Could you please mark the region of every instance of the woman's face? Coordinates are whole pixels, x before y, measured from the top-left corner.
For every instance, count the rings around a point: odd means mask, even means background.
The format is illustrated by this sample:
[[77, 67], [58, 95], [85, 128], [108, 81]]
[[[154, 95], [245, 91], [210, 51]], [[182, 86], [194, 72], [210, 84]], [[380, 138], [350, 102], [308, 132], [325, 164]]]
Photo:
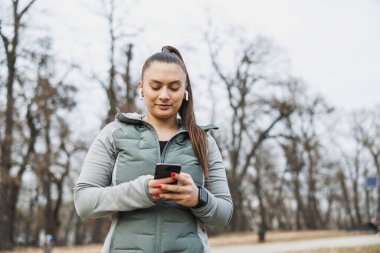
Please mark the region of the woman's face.
[[156, 118], [154, 119], [163, 120], [170, 119], [176, 116], [184, 98], [186, 82], [186, 75], [180, 65], [174, 63], [152, 62], [143, 74], [142, 80], [139, 83], [140, 88], [142, 88], [142, 92], [149, 116]]

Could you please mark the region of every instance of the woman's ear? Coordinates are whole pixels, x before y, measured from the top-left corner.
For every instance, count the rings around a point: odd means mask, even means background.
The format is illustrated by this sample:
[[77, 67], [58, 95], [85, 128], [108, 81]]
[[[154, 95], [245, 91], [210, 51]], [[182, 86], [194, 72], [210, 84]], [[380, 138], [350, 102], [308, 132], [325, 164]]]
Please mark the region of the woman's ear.
[[139, 88], [138, 95], [140, 100], [143, 100], [142, 83], [140, 79], [139, 84]]

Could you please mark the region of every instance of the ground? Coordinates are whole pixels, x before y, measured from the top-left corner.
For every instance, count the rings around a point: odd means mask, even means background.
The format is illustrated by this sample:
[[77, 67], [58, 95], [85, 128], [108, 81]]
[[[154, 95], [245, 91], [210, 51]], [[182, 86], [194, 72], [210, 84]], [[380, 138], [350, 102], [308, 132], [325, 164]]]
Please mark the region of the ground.
[[[358, 236], [363, 235], [363, 232], [338, 231], [332, 230], [327, 231], [308, 231], [286, 232], [267, 232], [265, 239], [265, 243], [258, 243], [257, 233], [238, 233], [223, 235], [211, 238], [210, 239], [210, 244], [212, 248], [223, 248], [223, 246], [234, 245], [249, 245], [268, 244], [274, 242], [290, 242], [294, 241], [327, 238], [335, 238], [350, 236]], [[324, 249], [323, 245], [321, 245], [321, 249], [304, 251], [294, 251], [288, 253], [344, 253], [380, 253], [380, 236], [379, 239], [379, 245], [332, 249]], [[98, 253], [101, 247], [101, 244], [88, 245], [71, 247], [55, 247], [52, 253]], [[6, 251], [1, 253], [39, 253], [44, 251], [40, 248], [18, 248], [13, 251]]]

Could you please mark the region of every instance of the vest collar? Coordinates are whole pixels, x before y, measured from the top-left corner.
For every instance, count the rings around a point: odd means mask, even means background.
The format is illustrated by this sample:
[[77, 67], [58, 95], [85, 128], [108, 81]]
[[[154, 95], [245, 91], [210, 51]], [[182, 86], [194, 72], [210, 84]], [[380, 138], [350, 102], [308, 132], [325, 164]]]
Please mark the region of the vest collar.
[[[140, 114], [136, 113], [122, 113], [119, 108], [116, 108], [117, 113], [115, 119], [119, 121], [124, 123], [135, 124], [144, 124], [146, 123], [143, 119], [145, 115]], [[209, 124], [204, 126], [199, 126], [206, 132], [207, 132], [212, 129], [212, 130], [216, 130], [220, 128], [213, 124]], [[187, 128], [186, 128], [181, 124], [180, 132], [181, 131], [188, 131]]]

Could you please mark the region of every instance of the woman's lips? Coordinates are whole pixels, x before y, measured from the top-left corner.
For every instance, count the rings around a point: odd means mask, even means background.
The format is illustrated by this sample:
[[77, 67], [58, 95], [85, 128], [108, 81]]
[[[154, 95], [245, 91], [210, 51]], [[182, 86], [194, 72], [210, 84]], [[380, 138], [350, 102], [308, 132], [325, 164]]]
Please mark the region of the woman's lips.
[[172, 106], [168, 104], [157, 104], [157, 107], [164, 110], [169, 108], [170, 107]]

